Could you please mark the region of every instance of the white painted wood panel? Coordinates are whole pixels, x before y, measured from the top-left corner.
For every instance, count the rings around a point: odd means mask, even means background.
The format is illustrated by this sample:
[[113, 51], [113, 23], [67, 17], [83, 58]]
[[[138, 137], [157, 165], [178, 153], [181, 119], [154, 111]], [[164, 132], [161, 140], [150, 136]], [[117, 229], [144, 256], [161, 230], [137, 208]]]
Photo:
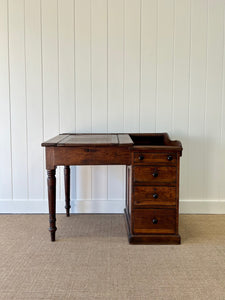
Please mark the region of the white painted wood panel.
[[24, 27], [24, 0], [9, 0], [8, 4], [9, 18], [9, 51], [10, 85], [11, 113], [11, 124], [12, 154], [12, 164], [13, 172], [12, 179], [13, 195], [14, 199], [28, 199], [28, 174], [27, 131], [27, 105], [26, 82], [25, 44]]
[[9, 74], [8, 35], [8, 4], [6, 0], [1, 0], [0, 3], [0, 155], [1, 159], [0, 176], [0, 181], [1, 185], [0, 190], [0, 199], [12, 199], [12, 173], [11, 150], [11, 112], [10, 89]]
[[206, 92], [207, 52], [207, 42], [208, 20], [208, 6], [205, 0], [191, 1], [191, 38], [190, 61], [190, 89], [189, 112], [189, 132], [188, 141], [189, 145], [188, 160], [188, 199], [203, 199], [205, 185], [204, 177], [206, 160], [204, 162], [205, 152], [204, 134], [205, 118]]
[[41, 25], [40, 20], [41, 16], [40, 7], [40, 2], [35, 0], [25, 0], [25, 38], [26, 68], [26, 86], [27, 108], [27, 139], [28, 161], [28, 175], [29, 199], [41, 199], [44, 195], [44, 178], [43, 173], [45, 169], [44, 166], [44, 152], [40, 145], [43, 139], [43, 123], [42, 114], [43, 110], [42, 95], [42, 75], [41, 42]]
[[76, 0], [75, 3], [75, 64], [76, 68], [75, 72], [76, 88], [76, 132], [92, 132], [92, 100], [91, 96], [92, 92], [91, 64], [91, 14], [92, 16], [91, 7], [91, 0]]
[[[73, 0], [58, 0], [58, 50], [59, 78], [58, 82], [59, 84], [59, 124], [61, 133], [72, 132], [72, 133], [76, 131], [75, 124], [76, 124], [75, 115], [76, 111], [75, 94], [75, 33], [74, 21], [75, 5]], [[71, 198], [74, 199], [75, 197], [74, 184], [76, 179], [75, 176], [75, 167], [71, 167], [71, 181], [72, 185], [71, 194]], [[64, 202], [64, 172], [62, 166], [59, 179], [61, 184], [61, 198]]]
[[140, 108], [139, 104], [140, 98], [140, 47], [141, 43], [140, 42], [141, 22], [140, 18], [141, 14], [141, 0], [125, 0], [124, 33], [124, 128], [125, 132], [139, 132], [140, 126]]
[[108, 57], [107, 48], [108, 41], [107, 40], [107, 33], [108, 29], [107, 20], [107, 2], [104, 0], [97, 0], [92, 2], [91, 29], [91, 64], [92, 92], [92, 131], [97, 133], [100, 132], [107, 132], [108, 101], [107, 96], [108, 75], [107, 72], [108, 65], [107, 64]]
[[125, 185], [126, 167], [124, 166], [109, 166], [108, 169], [108, 200], [116, 200], [121, 201], [124, 205], [125, 208]]
[[58, 11], [57, 2], [53, 0], [47, 1], [42, 1], [42, 48], [43, 72], [43, 103], [44, 131], [44, 139], [47, 139], [53, 136], [58, 134], [60, 130], [59, 115], [59, 69], [58, 60], [59, 56], [58, 43]]
[[[107, 37], [108, 29], [107, 18], [107, 14], [108, 6], [106, 0], [97, 0], [92, 2], [91, 19], [91, 60], [92, 96], [92, 132], [100, 133], [103, 132], [103, 133], [107, 132], [108, 106], [107, 90], [108, 84], [108, 64], [107, 66], [108, 60], [107, 46], [108, 44]], [[92, 168], [92, 199], [107, 200], [107, 185], [108, 181], [107, 170], [107, 166], [96, 166]]]
[[[125, 5], [124, 1], [116, 0], [109, 0], [108, 3], [108, 132], [124, 132], [124, 11]], [[112, 199], [123, 200], [124, 202], [124, 179], [125, 177], [124, 168], [120, 166], [108, 166], [108, 200]]]
[[108, 132], [124, 132], [124, 1], [118, 0], [108, 0]]
[[[92, 9], [90, 0], [76, 0], [75, 3], [75, 71], [76, 100], [76, 132], [92, 132], [92, 94], [91, 49], [91, 23]], [[81, 199], [90, 200], [92, 194], [91, 167], [76, 167], [76, 186], [80, 188], [76, 188], [76, 199]]]
[[59, 51], [58, 55], [59, 71], [59, 100], [60, 128], [60, 132], [64, 133], [69, 132], [75, 132], [76, 129], [75, 124], [75, 65], [75, 59], [74, 22], [74, 0], [58, 0], [58, 43]]
[[[1, 162], [0, 175], [0, 212], [47, 212], [46, 174], [44, 152], [40, 145], [43, 140], [64, 132], [141, 132], [168, 131], [172, 138], [182, 140], [184, 151], [181, 160], [181, 178], [180, 195], [182, 212], [216, 213], [225, 211], [225, 116], [225, 0], [47, 0], [0, 0], [0, 120], [1, 134], [0, 155], [4, 158]], [[72, 212], [122, 212], [124, 206], [125, 190], [125, 166], [99, 166], [97, 167], [76, 167], [72, 167], [71, 190]], [[64, 211], [64, 192], [63, 171], [61, 166], [57, 171], [57, 211]]]
[[[41, 5], [42, 49], [42, 62], [43, 84], [43, 131], [44, 139], [48, 139], [52, 137], [57, 135], [60, 131], [60, 122], [59, 113], [60, 109], [59, 102], [59, 59], [58, 36], [58, 7], [57, 2], [53, 0], [47, 1], [41, 1]], [[56, 171], [57, 189], [57, 199], [59, 199], [61, 194], [61, 178], [60, 173], [61, 169], [59, 167]], [[45, 175], [45, 197], [47, 196], [46, 179]]]
[[189, 144], [188, 134], [189, 118], [189, 109], [190, 87], [190, 61], [191, 31], [190, 33], [191, 25], [191, 0], [176, 0], [175, 4], [174, 35], [174, 66], [173, 89], [173, 100], [172, 123], [172, 127], [171, 138], [182, 140], [182, 144], [184, 149], [184, 153], [181, 160], [180, 191], [180, 197], [184, 199], [188, 198], [188, 164], [190, 163], [187, 156]]
[[157, 93], [156, 116], [156, 132], [171, 132], [172, 128], [172, 121], [173, 99], [173, 83], [174, 61], [174, 0], [158, 0], [158, 23], [157, 58]]
[[221, 120], [222, 100], [222, 91], [223, 67], [222, 60], [223, 62], [224, 50], [223, 46], [224, 40], [224, 16], [225, 2], [221, 0], [217, 0], [216, 4], [210, 1], [208, 8], [208, 22], [207, 45], [207, 60], [206, 99], [205, 122], [205, 163], [206, 170], [205, 175], [205, 182], [204, 199], [211, 199], [214, 197], [219, 200], [219, 193], [220, 175], [218, 171], [220, 168], [221, 161], [220, 156]]
[[156, 126], [156, 102], [157, 74], [157, 46], [158, 44], [157, 39], [158, 17], [158, 2], [155, 0], [152, 1], [144, 0], [142, 1], [141, 20], [141, 55], [140, 68], [141, 72], [140, 89], [140, 132], [156, 132], [155, 124]]
[[219, 154], [219, 159], [221, 159], [220, 166], [220, 170], [219, 189], [219, 197], [220, 201], [223, 201], [225, 197], [225, 186], [224, 182], [225, 174], [225, 53], [225, 9], [224, 11], [224, 22], [223, 31], [224, 35], [223, 44], [223, 58], [222, 63], [223, 67], [222, 80], [222, 93], [221, 97], [222, 99], [221, 116], [221, 120], [220, 139], [220, 143], [218, 146], [220, 150], [218, 156]]

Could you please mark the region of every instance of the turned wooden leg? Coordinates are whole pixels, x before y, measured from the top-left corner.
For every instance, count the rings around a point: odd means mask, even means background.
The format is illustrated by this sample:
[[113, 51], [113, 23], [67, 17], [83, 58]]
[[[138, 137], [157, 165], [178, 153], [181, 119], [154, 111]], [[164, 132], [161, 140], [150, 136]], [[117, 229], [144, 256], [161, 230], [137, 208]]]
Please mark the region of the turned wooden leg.
[[47, 170], [48, 177], [47, 181], [48, 185], [48, 193], [49, 211], [49, 222], [50, 224], [49, 231], [51, 235], [51, 241], [55, 241], [55, 231], [57, 230], [56, 225], [56, 184], [55, 169], [51, 169], [53, 170]]
[[71, 209], [70, 200], [70, 168], [69, 166], [65, 166], [64, 169], [64, 175], [65, 191], [65, 204], [66, 214], [68, 218], [70, 215], [70, 207]]

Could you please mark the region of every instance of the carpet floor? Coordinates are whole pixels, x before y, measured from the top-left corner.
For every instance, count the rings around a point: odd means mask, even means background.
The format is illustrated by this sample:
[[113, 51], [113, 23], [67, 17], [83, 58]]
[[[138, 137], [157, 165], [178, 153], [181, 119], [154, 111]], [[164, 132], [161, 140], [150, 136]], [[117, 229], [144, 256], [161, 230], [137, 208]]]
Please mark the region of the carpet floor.
[[48, 215], [0, 215], [0, 299], [80, 299], [84, 300], [101, 299], [105, 300], [114, 299], [123, 300], [130, 299], [157, 300], [214, 299], [225, 300], [225, 215], [180, 215], [180, 223], [181, 245], [128, 245], [123, 215], [89, 215], [72, 215], [69, 219], [64, 215], [57, 215], [57, 223], [56, 242], [52, 244], [48, 230]]

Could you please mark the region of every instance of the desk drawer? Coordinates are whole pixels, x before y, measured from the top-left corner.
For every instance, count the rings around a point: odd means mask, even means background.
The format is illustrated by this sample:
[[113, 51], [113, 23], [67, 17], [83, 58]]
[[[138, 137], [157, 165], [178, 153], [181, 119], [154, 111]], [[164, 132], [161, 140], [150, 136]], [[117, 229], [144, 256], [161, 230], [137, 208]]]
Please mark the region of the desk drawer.
[[176, 210], [174, 209], [138, 209], [134, 211], [133, 216], [133, 230], [134, 234], [174, 234], [176, 231]]
[[168, 167], [164, 166], [136, 166], [133, 168], [134, 182], [137, 183], [146, 183], [159, 185], [162, 184], [176, 185], [176, 167], [171, 167], [173, 166]]
[[126, 147], [111, 146], [101, 147], [93, 147], [89, 146], [85, 147], [68, 147], [54, 147], [54, 164], [57, 165], [106, 165], [110, 164], [117, 165], [130, 165], [131, 162], [129, 149]]
[[134, 152], [133, 157], [133, 163], [136, 164], [142, 164], [140, 165], [147, 164], [158, 164], [171, 165], [175, 165], [177, 161], [177, 158], [176, 153], [164, 152], [160, 153], [144, 152], [145, 151], [141, 152], [141, 151], [139, 152]]
[[174, 187], [162, 186], [134, 186], [134, 205], [137, 206], [141, 206], [160, 205], [164, 206], [168, 205], [175, 206], [176, 204], [176, 188]]

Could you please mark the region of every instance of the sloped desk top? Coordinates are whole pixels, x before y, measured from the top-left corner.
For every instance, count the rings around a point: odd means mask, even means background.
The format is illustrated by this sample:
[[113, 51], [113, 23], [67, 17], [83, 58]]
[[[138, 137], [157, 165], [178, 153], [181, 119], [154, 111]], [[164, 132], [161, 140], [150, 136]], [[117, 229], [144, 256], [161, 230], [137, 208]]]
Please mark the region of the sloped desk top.
[[72, 147], [81, 146], [117, 146], [152, 147], [156, 147], [160, 149], [168, 149], [168, 147], [172, 147], [177, 150], [182, 150], [182, 144], [178, 141], [171, 141], [167, 133], [141, 133], [143, 134], [135, 133], [130, 134], [124, 133], [118, 134], [114, 133], [110, 134], [99, 134], [101, 133], [94, 134], [86, 133], [88, 134], [81, 133], [83, 134], [63, 133], [65, 134], [60, 134], [42, 143], [42, 146], [47, 147], [74, 146]]

